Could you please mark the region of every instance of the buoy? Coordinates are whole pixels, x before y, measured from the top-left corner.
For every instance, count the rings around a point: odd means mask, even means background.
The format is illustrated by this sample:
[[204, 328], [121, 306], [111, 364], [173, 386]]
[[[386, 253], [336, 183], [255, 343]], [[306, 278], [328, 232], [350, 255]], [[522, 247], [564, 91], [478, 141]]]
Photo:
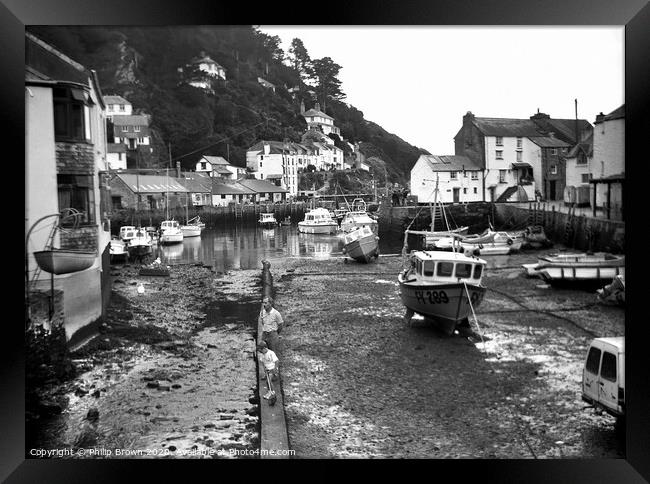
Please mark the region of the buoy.
[[144, 294], [145, 290], [143, 285], [144, 284], [140, 283], [137, 288], [138, 295], [139, 294]]

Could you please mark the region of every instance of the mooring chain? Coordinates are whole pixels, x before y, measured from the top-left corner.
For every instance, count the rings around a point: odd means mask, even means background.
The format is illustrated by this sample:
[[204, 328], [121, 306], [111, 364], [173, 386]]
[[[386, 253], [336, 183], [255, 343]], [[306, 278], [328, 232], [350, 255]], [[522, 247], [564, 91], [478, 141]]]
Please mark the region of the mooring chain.
[[[476, 316], [466, 282], [464, 280], [463, 282], [474, 321], [476, 327], [482, 344], [483, 350], [486, 356], [489, 356], [485, 348], [485, 342], [482, 330], [478, 323], [478, 320]], [[517, 415], [518, 419], [517, 419], [520, 435], [525, 444], [535, 459], [537, 459], [537, 455], [531, 446], [524, 432], [521, 427], [522, 422], [528, 431], [532, 436], [532, 432], [527, 422], [523, 421], [522, 416]], [[490, 367], [500, 384], [502, 383], [498, 373], [487, 357], [486, 360], [490, 366]]]

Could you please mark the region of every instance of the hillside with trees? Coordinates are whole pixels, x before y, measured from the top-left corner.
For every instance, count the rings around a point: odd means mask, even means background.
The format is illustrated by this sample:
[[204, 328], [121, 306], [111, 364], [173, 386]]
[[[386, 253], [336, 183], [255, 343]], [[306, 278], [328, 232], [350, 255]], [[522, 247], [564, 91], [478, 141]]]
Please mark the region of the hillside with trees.
[[[247, 149], [260, 140], [285, 140], [299, 142], [307, 127], [300, 113], [301, 100], [309, 110], [318, 102], [322, 111], [333, 117], [345, 142], [360, 142], [363, 155], [379, 160], [378, 173], [387, 173], [389, 180], [404, 183], [418, 156], [426, 151], [413, 146], [374, 123], [364, 119], [363, 112], [345, 103], [344, 87], [338, 78], [341, 67], [331, 58], [312, 59], [301, 40], [294, 39], [287, 53], [280, 48], [280, 37], [267, 35], [254, 26], [131, 27], [127, 26], [93, 27], [30, 26], [26, 29], [49, 43], [77, 62], [97, 72], [103, 94], [120, 95], [132, 103], [135, 113], [150, 114], [154, 157], [146, 162], [153, 167], [165, 167], [180, 160], [183, 169], [192, 169], [201, 155], [223, 156], [237, 166], [245, 166]], [[188, 72], [188, 63], [203, 52], [226, 70], [226, 80], [212, 81], [212, 92], [191, 86], [182, 80], [190, 76], [201, 76], [200, 71]], [[330, 136], [350, 156], [350, 148], [335, 135]], [[258, 76], [275, 85], [275, 91], [264, 87], [258, 81]]]

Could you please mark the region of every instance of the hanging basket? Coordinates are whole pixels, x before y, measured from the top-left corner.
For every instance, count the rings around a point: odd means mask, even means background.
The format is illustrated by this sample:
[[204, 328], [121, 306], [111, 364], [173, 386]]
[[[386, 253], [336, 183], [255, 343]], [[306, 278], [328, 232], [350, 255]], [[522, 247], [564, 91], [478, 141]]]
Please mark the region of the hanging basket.
[[97, 256], [96, 251], [90, 251], [70, 249], [49, 249], [51, 250], [38, 251], [33, 253], [37, 263], [41, 270], [58, 275], [82, 271], [92, 266]]

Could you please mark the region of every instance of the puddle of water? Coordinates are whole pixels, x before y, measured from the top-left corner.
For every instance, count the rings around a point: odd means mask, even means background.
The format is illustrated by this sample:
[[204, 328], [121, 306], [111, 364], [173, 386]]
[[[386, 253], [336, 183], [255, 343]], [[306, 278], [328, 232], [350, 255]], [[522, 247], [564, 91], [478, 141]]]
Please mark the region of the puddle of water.
[[261, 307], [259, 298], [251, 298], [247, 299], [242, 299], [235, 301], [219, 301], [207, 308], [206, 323], [207, 326], [218, 326], [228, 324], [242, 324], [255, 329], [257, 328], [258, 315]]

